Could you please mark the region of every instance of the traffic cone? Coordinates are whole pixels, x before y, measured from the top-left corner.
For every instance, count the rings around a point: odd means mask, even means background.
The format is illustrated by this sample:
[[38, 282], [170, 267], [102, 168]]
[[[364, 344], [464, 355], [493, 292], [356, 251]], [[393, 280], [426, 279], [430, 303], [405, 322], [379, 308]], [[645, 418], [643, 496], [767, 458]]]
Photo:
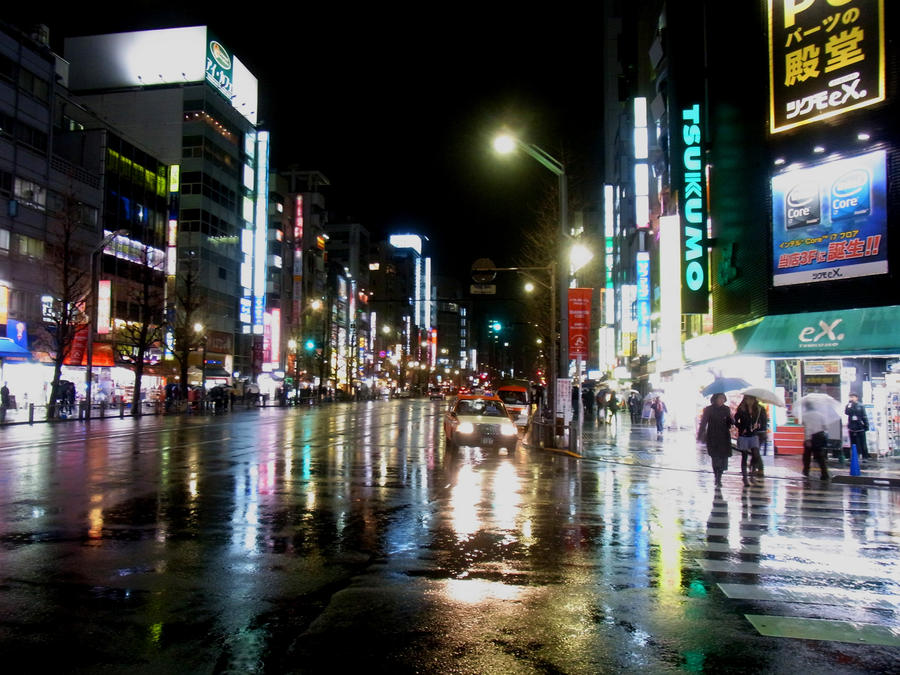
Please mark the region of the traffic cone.
[[850, 476], [860, 476], [860, 468], [858, 455], [857, 451], [856, 444], [852, 444], [851, 448], [850, 471]]

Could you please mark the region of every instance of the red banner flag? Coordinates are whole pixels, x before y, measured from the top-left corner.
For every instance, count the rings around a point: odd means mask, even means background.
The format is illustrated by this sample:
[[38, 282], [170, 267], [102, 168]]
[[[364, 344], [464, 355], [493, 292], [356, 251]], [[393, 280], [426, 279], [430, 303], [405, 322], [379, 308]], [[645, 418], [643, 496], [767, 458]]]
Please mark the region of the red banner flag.
[[581, 358], [586, 360], [589, 355], [589, 336], [590, 332], [592, 288], [569, 288], [568, 293], [568, 341], [570, 358]]

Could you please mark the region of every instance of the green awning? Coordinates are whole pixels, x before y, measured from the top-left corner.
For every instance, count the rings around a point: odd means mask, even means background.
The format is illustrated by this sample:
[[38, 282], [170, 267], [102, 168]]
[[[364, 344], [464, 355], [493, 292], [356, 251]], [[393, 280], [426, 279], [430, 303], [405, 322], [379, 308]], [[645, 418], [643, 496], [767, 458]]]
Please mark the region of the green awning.
[[800, 358], [805, 357], [900, 354], [900, 306], [881, 307], [813, 312], [796, 314], [768, 316], [755, 326], [752, 334], [742, 347], [741, 353], [771, 357]]

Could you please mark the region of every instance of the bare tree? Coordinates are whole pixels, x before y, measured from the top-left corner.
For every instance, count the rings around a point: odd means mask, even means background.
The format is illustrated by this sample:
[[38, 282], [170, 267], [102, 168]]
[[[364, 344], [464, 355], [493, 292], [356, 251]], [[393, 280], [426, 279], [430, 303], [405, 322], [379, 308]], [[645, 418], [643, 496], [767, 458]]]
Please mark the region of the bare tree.
[[165, 327], [163, 314], [165, 298], [164, 287], [164, 260], [154, 255], [155, 249], [143, 244], [140, 251], [140, 264], [136, 266], [136, 273], [130, 281], [126, 295], [130, 311], [127, 319], [117, 327], [115, 334], [116, 349], [121, 361], [130, 365], [135, 375], [135, 381], [132, 402], [132, 414], [138, 417], [141, 413], [141, 397], [143, 373], [150, 351], [162, 343], [165, 333]]
[[202, 309], [205, 299], [199, 284], [199, 269], [197, 261], [192, 258], [183, 264], [181, 274], [177, 277], [175, 295], [176, 302], [170, 324], [174, 340], [173, 355], [178, 365], [183, 400], [187, 398], [189, 358], [191, 352], [196, 350], [200, 346], [201, 338], [193, 326], [202, 319]]
[[[55, 403], [59, 397], [62, 365], [71, 357], [80, 364], [82, 351], [86, 345], [88, 316], [85, 309], [90, 289], [90, 252], [77, 235], [86, 225], [84, 218], [84, 206], [70, 193], [63, 197], [62, 209], [54, 215], [45, 249], [45, 261], [48, 274], [48, 288], [52, 301], [44, 310], [44, 324], [38, 339], [38, 346], [52, 356], [54, 368], [51, 390], [51, 402]], [[51, 405], [48, 409], [48, 416], [55, 415], [55, 408]]]

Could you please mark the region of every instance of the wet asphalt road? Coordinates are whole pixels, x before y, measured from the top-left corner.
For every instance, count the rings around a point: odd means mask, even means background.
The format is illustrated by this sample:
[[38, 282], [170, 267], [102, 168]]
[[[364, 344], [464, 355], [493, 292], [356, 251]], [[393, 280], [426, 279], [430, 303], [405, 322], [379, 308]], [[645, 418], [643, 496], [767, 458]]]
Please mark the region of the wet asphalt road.
[[[770, 480], [748, 491], [733, 481], [714, 493], [708, 472], [659, 470], [626, 461], [629, 454], [650, 451], [652, 443], [624, 425], [606, 461], [579, 460], [522, 447], [506, 454], [467, 448], [445, 453], [439, 402], [416, 400], [333, 405], [315, 410], [267, 409], [217, 417], [152, 418], [2, 429], [0, 437], [0, 649], [6, 664], [21, 664], [25, 672], [344, 672], [352, 667], [375, 673], [822, 672], [897, 672], [900, 655], [900, 588], [900, 506], [895, 492]], [[745, 616], [804, 617], [882, 631], [862, 634], [863, 642], [762, 636]]]

